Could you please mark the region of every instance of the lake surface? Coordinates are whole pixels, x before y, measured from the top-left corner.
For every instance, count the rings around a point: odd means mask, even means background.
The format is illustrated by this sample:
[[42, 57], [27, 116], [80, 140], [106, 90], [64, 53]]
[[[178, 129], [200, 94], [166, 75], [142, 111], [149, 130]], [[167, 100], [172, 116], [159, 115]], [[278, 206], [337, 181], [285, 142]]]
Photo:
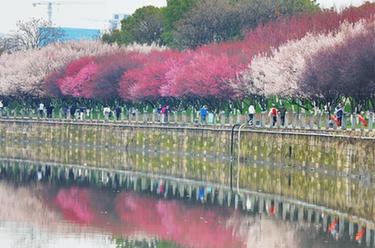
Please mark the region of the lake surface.
[[1, 202], [0, 217], [0, 247], [208, 247], [228, 248], [235, 247], [359, 247], [364, 244], [355, 241], [351, 241], [349, 237], [341, 237], [337, 240], [334, 232], [328, 231], [324, 232], [321, 224], [302, 221], [284, 220], [278, 217], [272, 208], [268, 211], [247, 211], [205, 202], [194, 201], [153, 192], [132, 190], [132, 188], [110, 187], [86, 184], [78, 181], [63, 181], [45, 177], [47, 173], [31, 172], [27, 176], [20, 168], [27, 168], [31, 164], [25, 164], [19, 167], [11, 165], [3, 160], [1, 168], [0, 195]]
[[[200, 146], [186, 138], [186, 143], [195, 149], [189, 151], [179, 150], [174, 139], [162, 139], [163, 145], [156, 147], [149, 145], [141, 134], [134, 138], [136, 145], [114, 146], [99, 139], [76, 140], [70, 132], [66, 132], [67, 142], [57, 142], [49, 132], [37, 134], [29, 139], [9, 131], [0, 140], [0, 247], [178, 247], [195, 248], [288, 247], [373, 247], [375, 243], [375, 185], [365, 169], [373, 166], [370, 160], [362, 166], [358, 163], [349, 163], [357, 158], [349, 148], [338, 155], [333, 151], [340, 148], [331, 147], [326, 151], [309, 154], [309, 162], [303, 161], [303, 156], [299, 156], [294, 145], [292, 157], [290, 151], [276, 147], [269, 147], [267, 142], [262, 143], [262, 150], [255, 146], [256, 153], [231, 160], [227, 153], [213, 153], [208, 149], [212, 144], [204, 143]], [[274, 149], [286, 152], [286, 156], [271, 156]]]

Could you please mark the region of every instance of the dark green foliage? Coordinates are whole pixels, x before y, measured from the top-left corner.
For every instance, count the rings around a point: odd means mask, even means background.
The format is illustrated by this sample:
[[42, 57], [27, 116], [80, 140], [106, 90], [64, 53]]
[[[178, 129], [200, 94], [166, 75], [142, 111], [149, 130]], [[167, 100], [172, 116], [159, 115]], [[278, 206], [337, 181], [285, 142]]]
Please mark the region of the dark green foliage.
[[176, 27], [177, 22], [181, 20], [187, 16], [187, 15], [191, 10], [197, 1], [198, 0], [167, 0], [167, 6], [164, 10], [164, 23], [165, 29], [163, 33], [163, 39], [168, 43], [166, 44], [171, 45], [175, 43], [175, 38], [173, 35], [173, 33]]
[[147, 6], [136, 10], [134, 14], [125, 19], [121, 20], [121, 31], [115, 30], [110, 34], [106, 34], [102, 37], [103, 41], [110, 43], [126, 44], [137, 43], [146, 44], [150, 44], [155, 43], [161, 45], [165, 43], [162, 39], [163, 26], [164, 18], [162, 12], [163, 12], [162, 8], [159, 8], [151, 6]]
[[149, 44], [153, 43], [166, 45], [180, 49], [193, 48], [212, 42], [217, 42], [236, 39], [240, 39], [245, 31], [252, 28], [261, 23], [276, 19], [281, 16], [294, 15], [298, 13], [319, 11], [319, 7], [314, 0], [215, 0], [167, 0], [167, 6], [163, 8], [158, 8], [149, 6], [138, 9], [133, 15], [122, 21], [122, 26], [121, 31], [115, 31], [110, 34], [103, 35], [103, 41], [110, 43], [127, 44], [135, 42]]
[[235, 39], [242, 37], [243, 31], [253, 28], [259, 24], [276, 19], [281, 16], [292, 15], [306, 11], [310, 12], [319, 10], [319, 6], [309, 0], [287, 0], [283, 1], [265, 0], [199, 0], [187, 15], [182, 19], [176, 23], [173, 35], [175, 42], [179, 48], [190, 48], [213, 42], [218, 42]]

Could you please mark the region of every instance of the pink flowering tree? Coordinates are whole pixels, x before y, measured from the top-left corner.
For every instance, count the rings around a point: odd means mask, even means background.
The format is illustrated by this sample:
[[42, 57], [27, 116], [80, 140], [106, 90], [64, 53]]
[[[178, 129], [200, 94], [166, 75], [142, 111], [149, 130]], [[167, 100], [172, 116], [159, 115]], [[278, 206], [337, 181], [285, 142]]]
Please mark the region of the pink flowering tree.
[[93, 79], [97, 73], [98, 69], [98, 65], [93, 62], [86, 65], [73, 76], [67, 76], [63, 78], [58, 80], [57, 83], [63, 95], [71, 96], [79, 98], [90, 98], [93, 94], [91, 88], [87, 87]]
[[[123, 73], [129, 69], [136, 67], [145, 55], [143, 53], [135, 52], [126, 52], [124, 51], [95, 57], [83, 57], [68, 64], [63, 73], [56, 72], [55, 74], [51, 74], [50, 80], [54, 81], [48, 85], [53, 85], [53, 82], [55, 82], [63, 95], [73, 97], [93, 99], [108, 99], [117, 97], [118, 93], [119, 82]], [[56, 78], [56, 74], [60, 76], [60, 78]]]
[[136, 69], [132, 70], [131, 75], [134, 79], [134, 85], [129, 90], [130, 95], [132, 100], [139, 101], [143, 101], [156, 102], [162, 98], [161, 91], [162, 86], [166, 85], [167, 81], [166, 74], [174, 63], [174, 62], [180, 54], [179, 52], [171, 50], [167, 51], [161, 52], [153, 52], [149, 54], [145, 62], [144, 66]]
[[162, 95], [171, 97], [187, 99], [193, 102], [196, 101], [202, 101], [208, 103], [214, 108], [219, 107], [220, 102], [232, 100], [233, 96], [233, 91], [229, 84], [230, 80], [235, 77], [238, 66], [236, 63], [232, 63], [229, 57], [224, 54], [215, 55], [201, 52], [192, 52], [173, 65], [172, 65], [171, 70], [167, 72], [166, 77], [168, 83], [161, 89]]
[[118, 96], [119, 83], [123, 74], [127, 71], [138, 66], [142, 60], [145, 55], [135, 52], [129, 53], [119, 53], [102, 57], [97, 59], [99, 65], [98, 70], [93, 79], [87, 86], [88, 92], [93, 93], [89, 96], [92, 98], [106, 99], [115, 98]]

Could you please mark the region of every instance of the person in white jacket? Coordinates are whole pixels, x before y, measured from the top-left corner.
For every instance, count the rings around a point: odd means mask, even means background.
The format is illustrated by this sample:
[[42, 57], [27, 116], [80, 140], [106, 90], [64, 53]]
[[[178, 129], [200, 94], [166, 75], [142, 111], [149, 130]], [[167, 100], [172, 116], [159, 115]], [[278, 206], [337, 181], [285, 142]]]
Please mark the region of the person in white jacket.
[[250, 105], [248, 110], [249, 118], [249, 123], [248, 121], [249, 125], [253, 126], [251, 125], [255, 124], [253, 123], [254, 117], [256, 113], [256, 111], [254, 105]]
[[110, 117], [111, 110], [109, 106], [106, 106], [105, 108], [104, 106], [103, 113], [105, 117], [105, 120], [108, 121]]

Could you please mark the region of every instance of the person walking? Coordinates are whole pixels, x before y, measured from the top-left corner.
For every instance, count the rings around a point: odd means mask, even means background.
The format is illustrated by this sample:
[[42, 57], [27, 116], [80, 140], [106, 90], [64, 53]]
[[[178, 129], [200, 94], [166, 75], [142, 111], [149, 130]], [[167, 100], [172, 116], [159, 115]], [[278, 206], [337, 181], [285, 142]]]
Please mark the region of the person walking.
[[276, 105], [272, 104], [272, 107], [269, 113], [269, 116], [273, 117], [272, 118], [272, 127], [274, 127], [276, 125], [277, 121], [277, 115], [278, 111], [275, 106]]
[[207, 105], [203, 105], [201, 109], [200, 108], [199, 116], [200, 114], [201, 124], [203, 125], [207, 124], [206, 123], [207, 118], [208, 110], [206, 106]]
[[2, 116], [3, 112], [4, 105], [3, 104], [2, 100], [0, 100], [0, 116]]
[[63, 111], [63, 115], [64, 119], [67, 119], [68, 117], [69, 110], [68, 106], [64, 104], [62, 110]]
[[52, 116], [54, 107], [51, 103], [47, 105], [46, 110], [47, 114], [47, 118], [52, 118]]
[[70, 117], [71, 119], [75, 119], [75, 118], [77, 107], [74, 103], [70, 108]]
[[254, 119], [256, 112], [254, 105], [251, 104], [248, 109], [249, 120], [248, 123], [251, 127], [252, 126], [254, 125]]
[[283, 128], [285, 124], [286, 109], [285, 106], [281, 105], [278, 111], [279, 115], [280, 115], [281, 125]]
[[82, 105], [79, 107], [79, 116], [80, 120], [84, 120], [84, 116], [86, 112], [86, 107]]
[[168, 121], [168, 115], [169, 107], [168, 105], [164, 105], [161, 109], [161, 115], [162, 123], [167, 123]]
[[341, 127], [342, 123], [343, 113], [343, 109], [341, 104], [339, 104], [336, 109], [335, 114], [336, 114], [337, 122], [336, 122], [338, 127]]
[[38, 110], [40, 119], [41, 118], [45, 117], [44, 116], [44, 104], [41, 102], [39, 105]]
[[106, 106], [105, 108], [104, 106], [103, 113], [106, 121], [108, 121], [110, 116], [111, 110], [109, 106]]
[[161, 118], [161, 111], [162, 107], [160, 104], [156, 109], [156, 113], [154, 114], [156, 114], [155, 118], [157, 122], [161, 122], [162, 121]]
[[120, 120], [121, 115], [122, 111], [121, 107], [118, 105], [116, 105], [115, 110], [116, 120]]

